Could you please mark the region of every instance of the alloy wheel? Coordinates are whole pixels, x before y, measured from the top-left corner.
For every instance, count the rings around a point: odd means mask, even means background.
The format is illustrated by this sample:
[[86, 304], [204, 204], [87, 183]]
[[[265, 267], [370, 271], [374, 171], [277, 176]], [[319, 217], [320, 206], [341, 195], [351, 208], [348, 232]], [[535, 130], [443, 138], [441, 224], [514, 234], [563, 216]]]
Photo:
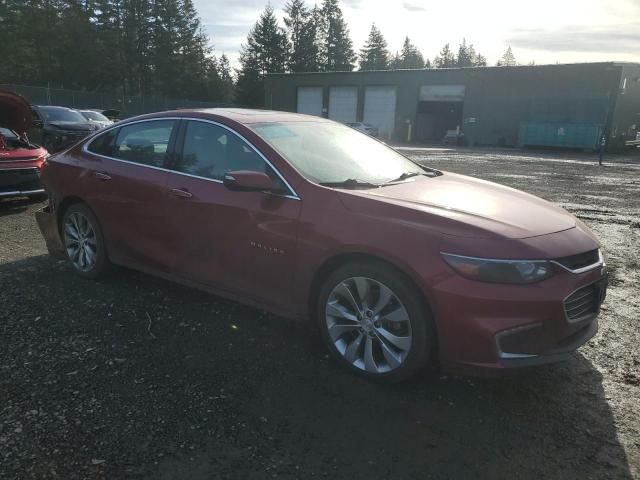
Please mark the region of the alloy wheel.
[[95, 229], [87, 217], [78, 212], [73, 212], [67, 218], [64, 227], [64, 243], [68, 256], [75, 268], [83, 272], [88, 272], [92, 270], [96, 264], [97, 258], [97, 239]]
[[378, 281], [365, 277], [351, 277], [339, 283], [330, 293], [325, 308], [326, 325], [329, 336], [337, 350], [347, 362], [360, 369], [373, 374], [381, 374], [394, 370], [404, 363], [411, 348], [412, 340], [411, 322], [408, 311], [398, 297], [390, 288]]

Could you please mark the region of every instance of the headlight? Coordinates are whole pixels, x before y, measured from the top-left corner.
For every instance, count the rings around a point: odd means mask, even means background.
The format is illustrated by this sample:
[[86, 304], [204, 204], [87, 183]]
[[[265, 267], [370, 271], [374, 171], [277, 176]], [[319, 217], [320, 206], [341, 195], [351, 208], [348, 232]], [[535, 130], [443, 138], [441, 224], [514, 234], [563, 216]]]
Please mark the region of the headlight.
[[552, 265], [548, 261], [540, 260], [506, 260], [469, 257], [451, 254], [442, 253], [444, 260], [456, 271], [463, 276], [470, 279], [485, 282], [515, 284], [527, 284], [537, 282], [550, 277], [553, 273]]

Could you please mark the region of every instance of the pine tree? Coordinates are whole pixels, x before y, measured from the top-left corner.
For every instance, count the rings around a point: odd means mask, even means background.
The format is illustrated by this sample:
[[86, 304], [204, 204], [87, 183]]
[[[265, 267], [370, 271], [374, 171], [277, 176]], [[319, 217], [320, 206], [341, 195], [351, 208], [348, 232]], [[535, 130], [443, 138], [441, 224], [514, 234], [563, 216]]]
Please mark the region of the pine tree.
[[240, 66], [236, 88], [236, 100], [243, 105], [258, 107], [264, 106], [264, 79], [267, 73], [281, 73], [285, 71], [287, 66], [288, 41], [285, 32], [279, 26], [272, 7], [268, 5], [248, 35], [246, 44], [241, 47]]
[[510, 45], [502, 56], [498, 61], [496, 65], [499, 66], [516, 66], [517, 62], [514, 54], [513, 53], [511, 46]]
[[287, 15], [284, 20], [289, 35], [289, 39], [291, 46], [290, 56], [288, 65], [291, 72], [313, 72], [319, 70], [317, 35], [317, 29], [316, 16], [306, 8], [303, 0], [289, 0], [284, 10]]
[[472, 45], [467, 45], [465, 38], [462, 43], [459, 47], [456, 62], [456, 67], [469, 67], [473, 66], [475, 57], [475, 53]]
[[324, 0], [322, 7], [322, 19], [321, 24], [322, 46], [323, 70], [328, 71], [349, 71], [353, 70], [356, 57], [353, 48], [353, 44], [349, 35], [349, 31], [340, 8], [338, 4], [338, 0]]
[[397, 52], [391, 56], [389, 63], [389, 69], [394, 69], [392, 70], [398, 69], [402, 69], [402, 60], [400, 56], [399, 52], [395, 51]]
[[231, 103], [234, 99], [234, 82], [231, 71], [230, 63], [228, 57], [223, 53], [218, 62], [218, 72], [221, 82], [220, 100], [225, 103]]
[[218, 80], [216, 62], [192, 0], [0, 0], [0, 54], [4, 60], [0, 65], [0, 78], [5, 81], [46, 85], [73, 89], [112, 91], [128, 95], [155, 94], [204, 99], [214, 94], [210, 87]]
[[360, 70], [385, 70], [389, 68], [389, 59], [390, 55], [387, 49], [387, 42], [379, 29], [373, 24], [368, 38], [364, 46], [361, 50], [359, 60]]
[[412, 69], [420, 69], [425, 68], [425, 61], [423, 56], [416, 46], [411, 43], [409, 37], [406, 37], [404, 41], [401, 53], [399, 59], [399, 65], [393, 68]]
[[486, 66], [486, 58], [482, 55], [476, 52], [475, 48], [473, 44], [468, 44], [464, 38], [462, 43], [459, 47], [458, 54], [456, 59], [456, 63], [458, 67], [469, 67]]
[[478, 53], [475, 58], [474, 65], [474, 66], [483, 67], [487, 66], [487, 61], [486, 57]]
[[434, 60], [435, 68], [452, 68], [457, 66], [457, 62], [456, 58], [454, 54], [451, 50], [450, 45], [447, 43], [442, 49], [438, 57]]

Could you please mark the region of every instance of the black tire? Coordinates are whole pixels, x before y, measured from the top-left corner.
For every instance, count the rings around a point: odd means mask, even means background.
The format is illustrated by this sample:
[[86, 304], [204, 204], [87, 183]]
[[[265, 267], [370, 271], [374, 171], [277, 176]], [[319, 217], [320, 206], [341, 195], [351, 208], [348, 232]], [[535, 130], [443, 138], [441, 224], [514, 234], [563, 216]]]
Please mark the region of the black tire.
[[[92, 279], [96, 279], [104, 275], [108, 269], [110, 265], [107, 254], [104, 239], [100, 225], [96, 217], [89, 207], [82, 203], [73, 203], [64, 213], [60, 229], [62, 242], [65, 244], [65, 249], [70, 265], [77, 274], [85, 278]], [[71, 257], [67, 244], [68, 237], [69, 235], [65, 229], [68, 221], [74, 214], [78, 214], [85, 218], [89, 223], [94, 232], [95, 244], [95, 261], [91, 267], [85, 270], [79, 268]]]
[[[403, 381], [414, 375], [424, 368], [430, 359], [435, 341], [435, 332], [432, 319], [421, 294], [412, 282], [393, 268], [384, 263], [373, 262], [365, 262], [349, 263], [333, 271], [323, 283], [319, 293], [316, 311], [317, 321], [323, 340], [334, 357], [344, 366], [357, 375], [375, 381], [385, 383], [395, 383]], [[380, 373], [371, 373], [349, 362], [337, 348], [329, 333], [326, 310], [329, 297], [334, 289], [344, 281], [354, 277], [365, 277], [380, 283], [389, 288], [402, 304], [408, 313], [411, 331], [411, 346], [401, 364], [388, 372]]]

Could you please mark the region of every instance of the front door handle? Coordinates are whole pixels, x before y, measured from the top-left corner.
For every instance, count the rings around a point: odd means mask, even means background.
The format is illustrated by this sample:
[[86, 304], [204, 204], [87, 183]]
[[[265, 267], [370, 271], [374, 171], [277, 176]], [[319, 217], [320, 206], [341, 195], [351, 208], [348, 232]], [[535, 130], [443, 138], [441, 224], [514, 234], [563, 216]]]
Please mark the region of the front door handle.
[[102, 181], [106, 181], [111, 180], [111, 176], [105, 173], [101, 172], [93, 172], [93, 176], [98, 179]]
[[192, 198], [193, 194], [188, 191], [183, 189], [173, 188], [172, 187], [171, 191], [174, 195], [180, 198], [187, 199]]

